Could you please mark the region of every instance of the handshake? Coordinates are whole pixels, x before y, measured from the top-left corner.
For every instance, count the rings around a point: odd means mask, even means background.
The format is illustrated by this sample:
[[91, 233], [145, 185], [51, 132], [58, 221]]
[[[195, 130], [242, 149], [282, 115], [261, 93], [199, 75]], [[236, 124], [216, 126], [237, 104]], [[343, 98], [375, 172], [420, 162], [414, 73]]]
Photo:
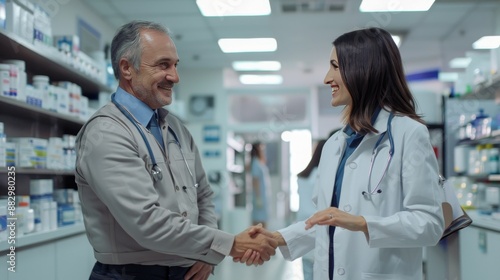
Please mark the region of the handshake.
[[235, 236], [235, 240], [232, 248], [230, 254], [233, 258], [234, 262], [246, 263], [248, 265], [261, 265], [266, 261], [270, 260], [271, 256], [275, 255], [275, 251], [278, 245], [279, 247], [287, 244], [279, 232], [271, 232], [263, 228], [261, 224], [258, 225], [249, 227], [249, 228]]

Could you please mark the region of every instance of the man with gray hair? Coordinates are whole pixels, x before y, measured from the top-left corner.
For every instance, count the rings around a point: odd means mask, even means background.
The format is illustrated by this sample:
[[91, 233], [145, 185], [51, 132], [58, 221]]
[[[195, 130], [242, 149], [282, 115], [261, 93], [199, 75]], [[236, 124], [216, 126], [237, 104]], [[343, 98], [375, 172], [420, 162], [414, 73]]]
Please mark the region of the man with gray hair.
[[119, 85], [110, 102], [95, 113], [82, 128], [77, 137], [76, 181], [82, 206], [86, 231], [97, 261], [89, 279], [148, 279], [208, 279], [213, 267], [229, 255], [234, 257], [243, 256], [246, 250], [253, 249], [262, 263], [275, 254], [277, 242], [264, 234], [252, 237], [246, 231], [233, 235], [217, 229], [217, 221], [212, 200], [213, 192], [208, 182], [197, 147], [191, 134], [180, 120], [163, 107], [172, 103], [173, 86], [180, 81], [176, 67], [179, 61], [176, 48], [167, 29], [159, 24], [143, 21], [133, 21], [122, 26], [114, 36], [111, 46], [112, 65]]

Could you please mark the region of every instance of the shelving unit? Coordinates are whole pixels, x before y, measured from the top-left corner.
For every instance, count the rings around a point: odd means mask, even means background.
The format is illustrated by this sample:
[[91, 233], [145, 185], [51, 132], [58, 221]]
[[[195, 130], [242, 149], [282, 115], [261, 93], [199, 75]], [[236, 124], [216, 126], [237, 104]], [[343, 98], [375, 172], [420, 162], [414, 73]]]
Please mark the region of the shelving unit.
[[[52, 240], [59, 239], [67, 237], [74, 235], [83, 233], [85, 230], [83, 223], [73, 225], [61, 227], [56, 230], [50, 231], [30, 233], [17, 238], [16, 237], [15, 245], [16, 249], [18, 249], [41, 243], [47, 242]], [[2, 241], [0, 244], [0, 252], [7, 251], [11, 245], [6, 242], [8, 241]]]
[[[75, 128], [79, 128], [84, 124], [83, 120], [67, 115], [65, 115], [30, 105], [26, 103], [6, 97], [0, 95], [0, 108], [2, 108], [0, 115], [0, 121], [5, 118], [8, 123], [10, 119], [14, 119], [17, 121], [22, 120], [33, 121], [49, 124], [53, 126], [56, 126], [62, 130], [72, 132], [78, 132]], [[7, 135], [9, 135], [9, 127], [5, 127]]]
[[500, 76], [498, 75], [492, 78], [491, 82], [489, 82], [479, 85], [475, 91], [474, 89], [474, 92], [468, 94], [461, 97], [459, 98], [463, 99], [486, 100], [499, 99], [500, 97]]
[[246, 207], [246, 181], [245, 162], [246, 158], [245, 143], [236, 139], [232, 137], [228, 136], [227, 139], [227, 164], [226, 166], [229, 173], [229, 177], [230, 181], [229, 186], [229, 190], [232, 197], [231, 198], [235, 207]]
[[37, 45], [37, 46], [14, 34], [0, 30], [0, 55], [2, 59], [18, 59], [26, 61], [26, 73], [36, 75], [46, 75], [55, 81], [69, 81], [79, 85], [86, 96], [92, 99], [97, 97], [99, 91], [105, 91], [109, 92], [114, 91], [103, 83], [92, 78], [68, 64], [61, 57], [62, 55], [54, 49], [45, 46]]
[[[500, 240], [498, 230], [500, 226], [500, 222], [486, 219], [474, 210], [466, 210], [473, 221], [471, 226], [461, 231], [450, 240], [447, 240], [446, 250], [434, 248], [435, 251], [442, 250], [442, 256], [446, 256], [444, 263], [436, 261], [432, 265], [440, 269], [443, 267], [447, 268], [448, 274], [445, 278], [453, 278], [454, 273], [463, 279], [470, 279], [471, 275], [476, 275], [479, 270], [483, 279], [497, 279], [492, 275], [498, 275], [498, 268], [487, 261], [499, 259], [497, 253]], [[446, 126], [447, 145], [449, 146], [447, 162], [453, 166], [454, 160], [454, 153], [453, 149], [457, 146], [471, 146], [486, 144], [500, 145], [500, 136], [499, 131], [493, 131], [490, 136], [477, 139], [458, 140], [456, 134], [460, 114], [470, 114], [483, 108], [487, 112], [499, 112], [498, 104], [500, 100], [500, 76], [495, 76], [490, 83], [485, 83], [478, 87], [471, 93], [455, 99], [448, 100], [446, 113], [448, 118], [445, 122]], [[497, 185], [500, 180], [500, 174], [480, 174], [474, 175], [457, 173], [451, 168], [447, 168], [451, 175], [464, 176], [472, 182], [492, 186]]]
[[[34, 75], [48, 75], [51, 81], [68, 81], [79, 85], [82, 89], [82, 94], [90, 99], [95, 99], [101, 91], [109, 92], [113, 91], [108, 86], [77, 69], [64, 61], [62, 55], [54, 48], [41, 45], [36, 45], [14, 34], [0, 30], [0, 60], [7, 59], [17, 59], [25, 61], [28, 80]], [[20, 101], [6, 97], [0, 95], [0, 122], [4, 122], [4, 130], [8, 137], [36, 137], [40, 138], [59, 137], [65, 134], [76, 135], [85, 122], [81, 119], [32, 106]], [[68, 240], [78, 240], [78, 245], [90, 249], [84, 235], [85, 231], [83, 223], [70, 226], [65, 226], [51, 231], [30, 233], [16, 239], [15, 247], [22, 253], [39, 250], [49, 244], [56, 247], [58, 243]], [[73, 170], [60, 170], [21, 168], [16, 168], [15, 172], [16, 180], [16, 195], [29, 195], [29, 180], [33, 178], [54, 178], [55, 187], [75, 187]], [[0, 168], [0, 195], [7, 195], [7, 168]], [[0, 243], [0, 251], [6, 251], [11, 245], [4, 241]]]

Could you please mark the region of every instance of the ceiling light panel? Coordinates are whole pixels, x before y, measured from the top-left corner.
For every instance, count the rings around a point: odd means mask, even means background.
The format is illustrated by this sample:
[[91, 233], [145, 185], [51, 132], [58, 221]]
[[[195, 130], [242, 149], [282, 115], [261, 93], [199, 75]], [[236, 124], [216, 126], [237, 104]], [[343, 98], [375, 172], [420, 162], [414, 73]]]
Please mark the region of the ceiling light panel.
[[473, 60], [469, 57], [458, 57], [451, 60], [450, 59], [449, 66], [451, 68], [467, 68], [470, 63]]
[[281, 84], [283, 81], [283, 77], [280, 75], [241, 75], [240, 74], [239, 79], [242, 84], [251, 85], [266, 85]]
[[269, 0], [259, 0], [245, 1], [241, 0], [237, 1], [207, 0], [197, 0], [196, 3], [199, 9], [203, 16], [210, 17], [237, 16], [260, 16], [267, 15], [271, 14], [271, 9], [270, 5]]
[[271, 52], [276, 51], [277, 47], [277, 43], [276, 39], [272, 38], [225, 38], [223, 39], [219, 39], [218, 42], [219, 46], [224, 53], [231, 53], [254, 52]]
[[279, 71], [281, 68], [281, 63], [277, 61], [234, 61], [232, 64], [233, 69], [236, 71]]
[[426, 11], [430, 9], [434, 2], [434, 0], [380, 0], [363, 0], [359, 8], [360, 12], [409, 12]]
[[499, 48], [500, 46], [500, 36], [484, 36], [482, 37], [473, 43], [473, 49], [492, 49]]

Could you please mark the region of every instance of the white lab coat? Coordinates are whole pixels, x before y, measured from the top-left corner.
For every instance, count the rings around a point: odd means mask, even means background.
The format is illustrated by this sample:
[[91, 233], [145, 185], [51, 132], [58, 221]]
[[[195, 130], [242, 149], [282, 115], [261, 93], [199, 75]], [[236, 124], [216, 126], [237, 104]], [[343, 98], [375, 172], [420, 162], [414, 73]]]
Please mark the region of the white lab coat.
[[[382, 193], [369, 196], [362, 195], [362, 191], [368, 191], [368, 176], [372, 152], [380, 134], [387, 130], [388, 111], [382, 110], [379, 115], [374, 126], [380, 133], [366, 135], [358, 147], [346, 161], [339, 209], [354, 215], [362, 215], [368, 223], [369, 241], [362, 232], [354, 232], [338, 227], [334, 235], [334, 279], [360, 280], [365, 279], [394, 280], [422, 280], [422, 247], [436, 245], [443, 233], [444, 222], [441, 206], [441, 190], [438, 184], [438, 165], [430, 143], [429, 133], [425, 126], [407, 117], [395, 116], [392, 122], [392, 131], [394, 142], [394, 155], [380, 186]], [[303, 222], [299, 222], [279, 231], [287, 242], [287, 246], [279, 247], [285, 259], [293, 260], [313, 249], [315, 250], [314, 280], [328, 280], [328, 249], [329, 243], [328, 226], [316, 226], [305, 232]], [[315, 199], [318, 211], [330, 207], [336, 173], [346, 142], [347, 135], [342, 130], [330, 137], [323, 149], [319, 166], [320, 177]], [[376, 157], [371, 178], [371, 189], [375, 188], [382, 175], [387, 163], [389, 151], [389, 142], [386, 134]]]

